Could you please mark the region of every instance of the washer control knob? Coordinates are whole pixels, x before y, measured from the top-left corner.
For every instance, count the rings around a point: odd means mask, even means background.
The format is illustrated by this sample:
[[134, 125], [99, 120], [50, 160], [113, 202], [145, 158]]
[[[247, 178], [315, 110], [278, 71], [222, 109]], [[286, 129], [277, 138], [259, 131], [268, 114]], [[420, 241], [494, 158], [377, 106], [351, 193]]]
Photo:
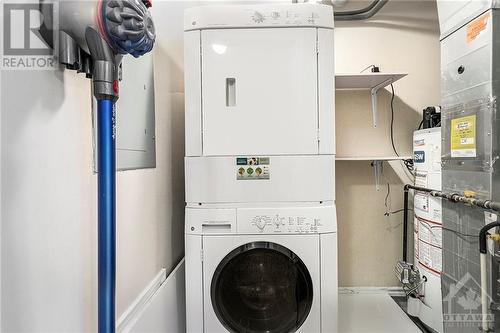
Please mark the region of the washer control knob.
[[265, 228], [266, 224], [266, 219], [263, 217], [257, 217], [255, 221], [255, 225], [256, 225], [258, 229], [262, 231]]
[[273, 222], [276, 226], [277, 227], [279, 227], [281, 223], [281, 219], [279, 215], [276, 215]]

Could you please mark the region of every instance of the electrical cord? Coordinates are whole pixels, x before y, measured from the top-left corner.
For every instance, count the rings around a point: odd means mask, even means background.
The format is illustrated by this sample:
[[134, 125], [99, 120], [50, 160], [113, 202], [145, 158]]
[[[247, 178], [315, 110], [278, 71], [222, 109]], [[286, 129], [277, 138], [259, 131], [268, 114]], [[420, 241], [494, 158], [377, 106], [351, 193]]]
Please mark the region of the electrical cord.
[[362, 70], [360, 73], [362, 73], [371, 68], [375, 68], [377, 67], [373, 64], [369, 66]]
[[[396, 156], [400, 157], [400, 155], [396, 148], [394, 137], [394, 129], [395, 113], [394, 108], [395, 94], [395, 90], [393, 85], [392, 82], [390, 86], [391, 88], [391, 98], [390, 105], [391, 111], [390, 132], [390, 137], [391, 143], [393, 150], [396, 155]], [[407, 170], [413, 175], [414, 175], [414, 163], [412, 159], [405, 159], [402, 161]]]
[[396, 148], [394, 140], [394, 106], [395, 94], [395, 90], [393, 85], [392, 82], [390, 86], [391, 88], [391, 99], [390, 103], [391, 113], [390, 132], [390, 137], [393, 150], [396, 155], [396, 156], [400, 157], [400, 156]]
[[418, 128], [418, 130], [421, 130], [424, 122], [424, 120], [422, 120], [419, 125]]
[[448, 231], [460, 236], [466, 237], [479, 238], [479, 235], [477, 235], [462, 233], [458, 231], [448, 228], [445, 227], [441, 225], [431, 225], [425, 221], [419, 220], [421, 222], [428, 228], [430, 229], [433, 234], [432, 229], [440, 228], [443, 230]]
[[386, 209], [389, 209], [388, 204], [388, 199], [390, 195], [391, 191], [390, 184], [388, 181], [387, 186], [387, 192], [384, 202]]
[[[403, 212], [404, 212], [404, 209], [400, 209], [395, 211], [390, 212], [388, 211], [384, 213], [384, 216], [388, 216], [396, 214]], [[408, 209], [408, 211], [413, 211], [413, 209]]]

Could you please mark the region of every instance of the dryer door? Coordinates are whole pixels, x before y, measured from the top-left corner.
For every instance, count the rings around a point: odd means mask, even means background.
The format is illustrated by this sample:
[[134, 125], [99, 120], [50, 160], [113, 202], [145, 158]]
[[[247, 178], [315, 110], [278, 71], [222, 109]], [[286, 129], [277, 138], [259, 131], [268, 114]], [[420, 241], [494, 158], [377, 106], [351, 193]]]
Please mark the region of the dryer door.
[[280, 245], [270, 242], [252, 242], [241, 246], [229, 253], [220, 263], [214, 273], [211, 284], [211, 300], [216, 316], [229, 332], [264, 332], [281, 333], [296, 332], [308, 317], [313, 301], [313, 286], [311, 276], [302, 260], [290, 250]]
[[308, 28], [264, 29], [231, 29], [202, 31], [202, 73], [203, 155], [208, 156], [295, 154], [318, 154], [318, 114], [316, 29]]

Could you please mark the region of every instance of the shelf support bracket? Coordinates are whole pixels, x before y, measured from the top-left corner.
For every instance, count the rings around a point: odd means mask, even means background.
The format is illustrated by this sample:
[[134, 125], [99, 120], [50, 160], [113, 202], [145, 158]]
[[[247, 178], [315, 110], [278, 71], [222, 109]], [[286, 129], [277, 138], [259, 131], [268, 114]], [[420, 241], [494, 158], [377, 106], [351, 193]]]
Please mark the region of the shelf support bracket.
[[377, 85], [371, 89], [371, 95], [372, 109], [373, 127], [375, 128], [377, 127], [378, 117], [378, 91], [388, 85], [392, 83], [393, 81], [392, 79], [388, 79], [383, 82]]
[[380, 177], [382, 173], [383, 163], [383, 161], [379, 160], [375, 160], [371, 162], [371, 164], [374, 169], [374, 173], [376, 190], [377, 192], [380, 191]]

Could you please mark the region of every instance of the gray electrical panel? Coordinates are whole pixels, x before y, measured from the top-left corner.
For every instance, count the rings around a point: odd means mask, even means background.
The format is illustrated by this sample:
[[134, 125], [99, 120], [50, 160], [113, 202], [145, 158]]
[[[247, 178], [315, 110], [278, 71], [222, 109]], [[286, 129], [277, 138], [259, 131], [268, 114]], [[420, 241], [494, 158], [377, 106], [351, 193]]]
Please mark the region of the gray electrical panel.
[[[135, 59], [130, 56], [125, 56], [122, 61], [122, 79], [120, 83], [120, 96], [116, 104], [116, 138], [117, 170], [128, 170], [150, 168], [154, 168], [156, 164], [155, 121], [154, 76], [153, 54], [149, 53], [139, 58]], [[96, 124], [96, 99], [93, 98], [93, 123]], [[94, 148], [94, 170], [97, 171], [96, 152]], [[96, 137], [96, 129], [94, 125], [94, 147], [97, 147], [95, 143]]]
[[[500, 200], [500, 179], [498, 142], [500, 131], [500, 123], [497, 117], [497, 96], [500, 96], [500, 10], [490, 9], [464, 24], [441, 41], [442, 76], [442, 184], [444, 192], [476, 197], [481, 199]], [[478, 331], [481, 322], [480, 285], [480, 264], [478, 238], [479, 230], [494, 217], [481, 209], [443, 201], [443, 262], [442, 283], [444, 326], [445, 332], [469, 332]], [[494, 312], [499, 298], [496, 294], [498, 282], [498, 264], [493, 259], [488, 270], [491, 274], [490, 279], [490, 287], [492, 318], [500, 316]], [[491, 328], [495, 328], [495, 322], [491, 321]]]

